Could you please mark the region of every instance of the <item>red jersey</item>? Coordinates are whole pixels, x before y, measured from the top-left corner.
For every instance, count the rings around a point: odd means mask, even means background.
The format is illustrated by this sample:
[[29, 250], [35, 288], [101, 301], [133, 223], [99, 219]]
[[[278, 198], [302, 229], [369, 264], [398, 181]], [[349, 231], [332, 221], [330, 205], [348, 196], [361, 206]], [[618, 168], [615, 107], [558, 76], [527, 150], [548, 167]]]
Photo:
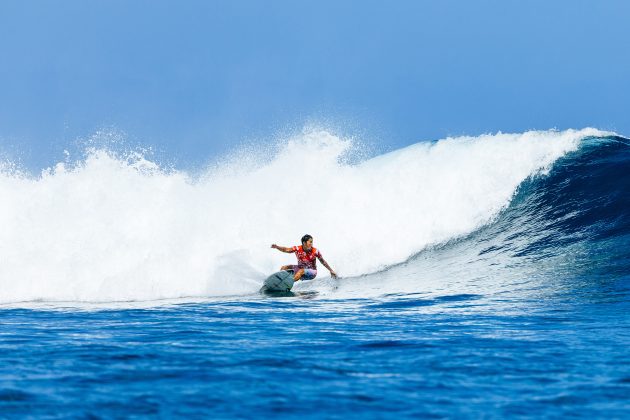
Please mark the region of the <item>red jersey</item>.
[[309, 252], [304, 251], [302, 246], [294, 246], [293, 250], [298, 260], [298, 264], [299, 268], [307, 268], [311, 269], [316, 270], [316, 258], [322, 258], [321, 252], [315, 248], [313, 246]]

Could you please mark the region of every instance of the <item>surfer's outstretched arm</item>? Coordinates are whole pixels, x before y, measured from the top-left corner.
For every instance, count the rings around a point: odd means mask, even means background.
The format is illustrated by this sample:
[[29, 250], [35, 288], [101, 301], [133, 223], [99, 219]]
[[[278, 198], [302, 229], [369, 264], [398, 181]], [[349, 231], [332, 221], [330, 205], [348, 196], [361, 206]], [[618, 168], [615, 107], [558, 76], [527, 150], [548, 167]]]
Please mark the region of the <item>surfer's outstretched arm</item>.
[[273, 244], [272, 243], [271, 248], [277, 249], [282, 252], [288, 253], [292, 253], [294, 252], [292, 248], [288, 247], [284, 247], [276, 245], [277, 244]]
[[329, 270], [332, 278], [336, 278], [337, 276], [336, 272], [332, 269], [324, 259], [320, 256], [319, 258], [318, 256], [319, 261]]

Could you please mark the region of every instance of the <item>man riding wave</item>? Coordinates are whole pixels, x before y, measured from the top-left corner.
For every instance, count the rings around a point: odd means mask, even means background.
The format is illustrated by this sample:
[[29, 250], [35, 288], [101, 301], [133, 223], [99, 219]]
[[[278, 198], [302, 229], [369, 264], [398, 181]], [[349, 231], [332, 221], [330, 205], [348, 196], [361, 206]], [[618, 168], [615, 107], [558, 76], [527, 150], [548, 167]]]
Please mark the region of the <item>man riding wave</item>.
[[298, 265], [288, 265], [282, 266], [280, 270], [292, 270], [294, 273], [294, 281], [297, 281], [301, 279], [308, 280], [314, 279], [317, 275], [316, 258], [330, 271], [331, 277], [336, 278], [337, 274], [328, 264], [323, 258], [319, 250], [318, 250], [312, 246], [313, 242], [312, 236], [307, 234], [301, 238], [302, 246], [286, 247], [282, 247], [272, 243], [271, 248], [277, 249], [282, 252], [289, 253], [295, 253], [298, 260]]

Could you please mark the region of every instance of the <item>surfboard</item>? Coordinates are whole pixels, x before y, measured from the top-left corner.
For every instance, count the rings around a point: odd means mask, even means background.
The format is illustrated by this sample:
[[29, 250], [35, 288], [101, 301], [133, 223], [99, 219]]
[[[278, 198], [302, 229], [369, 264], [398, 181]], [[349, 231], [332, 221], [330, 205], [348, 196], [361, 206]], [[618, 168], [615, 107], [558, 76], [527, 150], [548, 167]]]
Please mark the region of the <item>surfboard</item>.
[[294, 282], [293, 278], [294, 274], [290, 271], [279, 271], [269, 276], [264, 282], [263, 288], [269, 291], [290, 291], [293, 286]]

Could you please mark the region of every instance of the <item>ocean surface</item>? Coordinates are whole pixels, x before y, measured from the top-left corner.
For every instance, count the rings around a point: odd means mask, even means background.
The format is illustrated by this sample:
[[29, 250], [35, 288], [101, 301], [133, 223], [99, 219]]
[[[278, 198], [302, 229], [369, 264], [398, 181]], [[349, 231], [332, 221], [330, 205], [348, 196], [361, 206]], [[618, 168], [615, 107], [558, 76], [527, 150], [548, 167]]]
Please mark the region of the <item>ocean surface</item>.
[[[630, 410], [630, 140], [613, 133], [584, 129], [461, 137], [421, 143], [386, 153], [370, 152], [355, 139], [340, 138], [324, 130], [312, 130], [273, 144], [246, 146], [200, 170], [188, 172], [157, 163], [145, 154], [112, 147], [93, 147], [35, 175], [6, 160], [0, 168], [0, 418], [280, 417], [285, 418], [353, 418], [548, 417], [629, 418]], [[264, 278], [295, 257], [269, 248], [272, 243], [292, 247], [305, 232], [341, 277], [333, 280], [320, 264], [317, 280], [297, 283], [290, 294], [272, 295], [259, 292]]]

